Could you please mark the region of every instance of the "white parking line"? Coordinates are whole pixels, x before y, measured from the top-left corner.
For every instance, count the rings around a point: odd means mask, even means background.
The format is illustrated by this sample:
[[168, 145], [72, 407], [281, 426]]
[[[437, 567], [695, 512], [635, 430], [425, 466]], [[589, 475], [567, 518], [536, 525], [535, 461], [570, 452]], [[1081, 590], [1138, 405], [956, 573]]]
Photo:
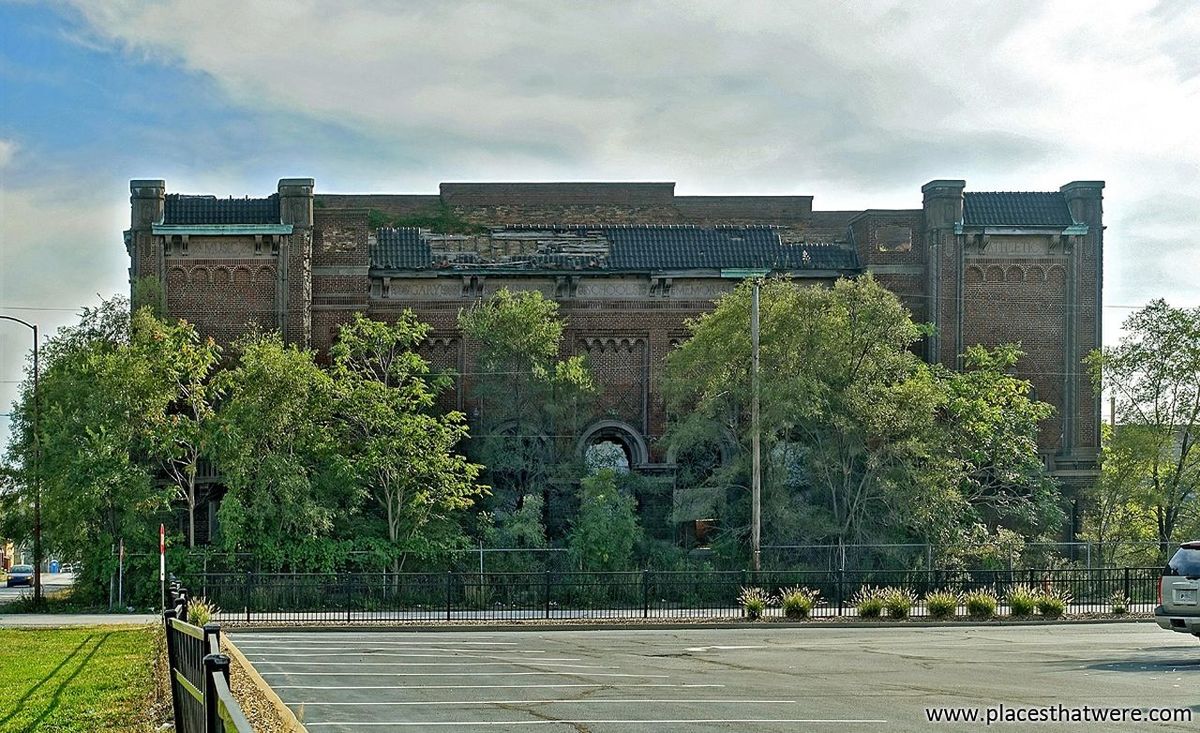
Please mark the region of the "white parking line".
[[798, 704], [795, 700], [774, 699], [770, 700], [731, 699], [574, 699], [506, 700], [462, 701], [458, 700], [444, 701], [389, 701], [341, 702], [298, 701], [292, 704], [310, 706], [424, 706], [501, 705], [535, 704], [543, 705], [578, 704], [689, 704]]
[[309, 685], [271, 685], [272, 689], [335, 690], [404, 690], [427, 689], [513, 689], [542, 688], [683, 688], [691, 689], [698, 688], [725, 688], [724, 684], [684, 684], [662, 683], [553, 683], [547, 684], [498, 685], [415, 685], [369, 686], [352, 685], [347, 686]]
[[600, 725], [609, 724], [634, 725], [722, 724], [841, 724], [845, 725], [886, 724], [887, 720], [879, 719], [733, 719], [587, 719], [488, 721], [436, 721], [414, 722], [409, 721], [365, 722], [358, 721], [334, 722], [305, 722], [306, 728], [332, 726], [375, 727], [382, 726], [453, 726], [457, 727], [474, 726], [560, 725]]
[[331, 676], [372, 677], [497, 677], [530, 676], [580, 676], [614, 678], [643, 678], [647, 679], [662, 678], [670, 678], [668, 675], [611, 673], [538, 671], [534, 672], [429, 672], [401, 673], [381, 672], [303, 672], [271, 671], [259, 670], [262, 676]]
[[[273, 658], [319, 658], [349, 656], [364, 656], [375, 658], [445, 658], [446, 654], [422, 654], [395, 652], [356, 651], [352, 652], [317, 652], [286, 654], [265, 654], [253, 652], [254, 660], [265, 660]], [[482, 659], [511, 662], [566, 662], [583, 661], [582, 658], [556, 658], [536, 656], [530, 657], [504, 657], [492, 655], [456, 654], [453, 658], [460, 659]]]
[[244, 637], [239, 634], [234, 636], [234, 641], [240, 646], [244, 643], [270, 643], [289, 644], [296, 640], [312, 643], [344, 644], [348, 642], [366, 643], [364, 642], [410, 645], [422, 645], [451, 643], [458, 646], [519, 646], [519, 642], [476, 641], [472, 641], [431, 638], [419, 640], [406, 640], [380, 639], [370, 636], [357, 636], [338, 633], [335, 639], [331, 638], [331, 634], [323, 634], [316, 637], [304, 635], [260, 635], [256, 634]]
[[261, 663], [279, 666], [356, 666], [369, 667], [373, 666], [392, 667], [483, 667], [512, 666], [516, 664], [540, 664], [548, 666], [577, 669], [620, 669], [616, 666], [589, 665], [548, 662], [533, 659], [519, 662], [479, 662], [475, 661], [457, 662], [385, 662], [348, 661], [336, 662], [291, 661], [269, 661], [254, 659], [255, 664]]

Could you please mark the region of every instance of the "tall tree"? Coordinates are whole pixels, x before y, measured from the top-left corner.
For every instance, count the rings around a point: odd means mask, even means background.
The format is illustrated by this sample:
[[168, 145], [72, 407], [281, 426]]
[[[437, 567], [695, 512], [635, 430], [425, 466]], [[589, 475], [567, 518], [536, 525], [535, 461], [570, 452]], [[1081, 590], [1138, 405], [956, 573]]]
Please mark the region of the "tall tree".
[[342, 456], [336, 433], [338, 426], [334, 416], [335, 387], [331, 377], [316, 365], [314, 352], [283, 343], [278, 333], [251, 333], [235, 344], [236, 362], [219, 376], [219, 387], [226, 395], [219, 410], [216, 431], [216, 454], [227, 491], [220, 507], [220, 545], [230, 552], [252, 552], [263, 565], [330, 569], [330, 559], [317, 556], [307, 563], [302, 549], [335, 535], [337, 521], [354, 512], [360, 500], [353, 477]]
[[[894, 296], [870, 278], [839, 282], [832, 288], [806, 287], [778, 277], [763, 282], [761, 300], [761, 431], [764, 462], [764, 536], [781, 541], [796, 541], [799, 535], [852, 542], [866, 538], [889, 507], [889, 499], [909, 483], [927, 448], [924, 438], [934, 429], [936, 413], [944, 400], [929, 368], [907, 349], [923, 335]], [[667, 359], [667, 394], [671, 411], [681, 417], [670, 427], [670, 438], [679, 448], [722, 432], [736, 437], [740, 451], [716, 475], [716, 480], [731, 486], [748, 486], [749, 409], [751, 393], [749, 318], [751, 283], [745, 283], [719, 301], [715, 310], [688, 325], [693, 336]]]
[[480, 344], [473, 376], [473, 397], [478, 408], [476, 437], [472, 440], [472, 455], [487, 467], [487, 477], [500, 510], [512, 510], [521, 496], [531, 493], [546, 495], [553, 485], [566, 483], [574, 478], [574, 442], [583, 421], [590, 417], [589, 402], [596, 388], [581, 356], [560, 359], [565, 324], [558, 314], [558, 304], [536, 291], [513, 293], [504, 288], [489, 298], [459, 313], [459, 324], [465, 335]]
[[[1021, 353], [1015, 346], [968, 350], [963, 373], [928, 366], [913, 353], [912, 346], [928, 329], [913, 322], [897, 298], [869, 277], [838, 281], [832, 288], [803, 286], [786, 279], [769, 279], [762, 284], [760, 322], [764, 537], [775, 542], [842, 542], [917, 541], [946, 545], [959, 541], [974, 524], [991, 530], [1016, 527], [1026, 532], [1045, 531], [1059, 519], [1056, 488], [1046, 475], [1036, 447], [1037, 424], [1048, 415], [1050, 407], [1029, 397], [1029, 384], [1006, 373]], [[746, 283], [719, 301], [715, 310], [688, 325], [693, 336], [668, 358], [666, 386], [669, 408], [675, 416], [667, 438], [681, 451], [728, 434], [737, 442], [732, 457], [707, 480], [708, 485], [738, 490], [724, 520], [737, 532], [743, 531], [749, 468], [751, 375], [749, 317], [751, 284]]]
[[1053, 407], [1032, 397], [1032, 384], [1011, 374], [1023, 354], [1017, 345], [1007, 344], [990, 349], [980, 346], [969, 347], [963, 358], [963, 371], [938, 370], [948, 398], [940, 419], [945, 431], [941, 444], [957, 464], [958, 491], [970, 507], [970, 517], [992, 530], [1003, 527], [1015, 530], [1027, 537], [1058, 529], [1065, 518], [1059, 502], [1060, 494], [1039, 453], [1037, 442], [1039, 424], [1053, 414]]
[[[0, 511], [6, 520], [15, 520], [20, 526], [7, 526], [4, 533], [17, 538], [28, 537], [32, 489], [41, 491], [43, 532], [48, 552], [83, 562], [75, 593], [84, 600], [98, 601], [106, 595], [110, 577], [116, 568], [115, 545], [123, 539], [132, 552], [149, 552], [157, 545], [157, 526], [167, 510], [170, 495], [156, 486], [154, 461], [149, 457], [145, 440], [155, 416], [169, 398], [159, 377], [161, 365], [150, 359], [143, 348], [150, 333], [146, 328], [131, 328], [128, 300], [117, 298], [83, 313], [79, 324], [62, 329], [44, 345], [39, 391], [41, 460], [33, 461], [32, 379], [25, 379], [13, 415], [13, 436], [5, 457], [6, 471], [11, 478], [2, 501], [16, 511]], [[149, 313], [141, 313], [138, 321], [143, 324]]]
[[221, 392], [218, 381], [213, 378], [219, 364], [220, 350], [211, 337], [201, 338], [193, 326], [185, 321], [169, 324], [156, 319], [147, 307], [134, 314], [135, 346], [152, 363], [159, 365], [157, 376], [162, 383], [162, 393], [169, 400], [153, 412], [147, 428], [147, 440], [164, 473], [175, 489], [177, 497], [187, 507], [188, 517], [187, 546], [195, 546], [197, 494], [197, 476], [201, 460], [211, 458], [215, 420], [215, 403]]
[[1087, 359], [1097, 389], [1108, 390], [1115, 400], [1117, 428], [1109, 454], [1121, 454], [1125, 443], [1136, 444], [1138, 453], [1145, 459], [1140, 472], [1144, 500], [1154, 514], [1161, 555], [1169, 554], [1171, 543], [1179, 539], [1179, 530], [1200, 514], [1200, 451], [1195, 447], [1200, 435], [1200, 308], [1173, 308], [1159, 298], [1128, 317], [1123, 325], [1124, 334], [1118, 345], [1093, 352]]
[[468, 434], [465, 416], [460, 412], [438, 413], [434, 408], [438, 392], [450, 384], [448, 376], [433, 374], [428, 363], [414, 351], [430, 329], [408, 310], [393, 323], [376, 322], [359, 315], [343, 329], [332, 351], [343, 450], [365, 492], [375, 501], [385, 516], [389, 541], [395, 553], [393, 572], [399, 572], [410, 554], [426, 558], [462, 543], [462, 515], [486, 490], [476, 482], [482, 468], [455, 451]]

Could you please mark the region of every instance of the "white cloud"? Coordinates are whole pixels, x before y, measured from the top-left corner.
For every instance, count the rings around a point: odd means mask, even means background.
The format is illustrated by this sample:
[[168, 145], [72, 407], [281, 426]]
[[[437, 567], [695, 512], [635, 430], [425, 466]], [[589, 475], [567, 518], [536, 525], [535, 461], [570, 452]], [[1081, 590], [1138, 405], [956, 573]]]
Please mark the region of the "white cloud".
[[0, 138], [0, 169], [6, 168], [13, 160], [18, 149], [17, 143], [13, 140]]
[[[321, 145], [311, 147], [312, 168], [337, 172], [318, 181], [327, 190], [432, 190], [440, 179], [676, 179], [681, 193], [812, 193], [819, 208], [917, 206], [920, 184], [933, 177], [966, 177], [971, 189], [1053, 189], [1072, 179], [1106, 178], [1109, 299], [1124, 304], [1163, 294], [1178, 302], [1197, 302], [1194, 222], [1200, 195], [1200, 146], [1194, 129], [1200, 107], [1200, 10], [1192, 0], [1056, 2], [969, 0], [939, 7], [899, 1], [885, 2], [727, 3], [381, 3], [366, 0], [247, 3], [242, 0], [91, 0], [77, 3], [87, 40], [210, 77], [235, 106], [341, 127], [359, 146], [379, 148], [378, 162], [339, 161]], [[224, 160], [217, 149], [204, 168], [167, 181], [174, 191], [200, 181], [218, 193], [240, 191], [241, 182], [307, 171], [262, 171], [263, 161]], [[276, 119], [263, 137], [296, 134]]]

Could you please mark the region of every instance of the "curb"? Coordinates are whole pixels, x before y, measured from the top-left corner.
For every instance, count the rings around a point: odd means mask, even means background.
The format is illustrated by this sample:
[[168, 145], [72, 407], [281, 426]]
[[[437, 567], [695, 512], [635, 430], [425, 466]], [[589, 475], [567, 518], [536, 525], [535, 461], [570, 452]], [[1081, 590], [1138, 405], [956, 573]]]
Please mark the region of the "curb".
[[226, 622], [221, 627], [233, 633], [241, 631], [308, 632], [406, 632], [427, 633], [452, 631], [459, 632], [511, 632], [515, 631], [538, 632], [563, 631], [672, 631], [694, 629], [709, 630], [790, 629], [788, 630], [911, 628], [990, 628], [1044, 626], [1154, 623], [1154, 618], [1126, 618], [1122, 619], [1090, 619], [991, 621], [895, 621], [765, 622], [722, 621], [687, 623], [507, 623], [469, 624], [446, 622], [432, 624], [420, 622], [410, 625], [403, 623], [377, 623], [362, 622], [354, 624], [325, 625], [317, 624], [281, 625], [266, 622], [262, 623]]
[[221, 642], [222, 650], [234, 658], [246, 673], [252, 683], [274, 707], [286, 726], [284, 730], [288, 733], [308, 733], [306, 727], [301, 723], [292, 710], [288, 708], [231, 639], [227, 635], [223, 635]]

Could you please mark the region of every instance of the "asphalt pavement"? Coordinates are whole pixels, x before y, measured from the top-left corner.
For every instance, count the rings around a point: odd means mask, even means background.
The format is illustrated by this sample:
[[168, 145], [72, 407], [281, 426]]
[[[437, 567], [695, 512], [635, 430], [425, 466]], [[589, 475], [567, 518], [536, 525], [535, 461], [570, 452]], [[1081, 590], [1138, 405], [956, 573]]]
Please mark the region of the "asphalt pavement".
[[[846, 628], [773, 628], [592, 631], [420, 632], [397, 630], [305, 631], [230, 631], [228, 635], [313, 733], [367, 730], [491, 731], [568, 730], [602, 733], [645, 731], [887, 731], [964, 730], [1195, 731], [1200, 729], [1200, 645], [1195, 638], [1164, 631], [1149, 623], [1093, 625]], [[1082, 708], [1178, 710], [1170, 716], [1192, 716], [1192, 722], [1149, 723], [1123, 722], [981, 722], [990, 714], [1085, 716]], [[944, 708], [981, 716], [978, 723], [930, 722]]]

